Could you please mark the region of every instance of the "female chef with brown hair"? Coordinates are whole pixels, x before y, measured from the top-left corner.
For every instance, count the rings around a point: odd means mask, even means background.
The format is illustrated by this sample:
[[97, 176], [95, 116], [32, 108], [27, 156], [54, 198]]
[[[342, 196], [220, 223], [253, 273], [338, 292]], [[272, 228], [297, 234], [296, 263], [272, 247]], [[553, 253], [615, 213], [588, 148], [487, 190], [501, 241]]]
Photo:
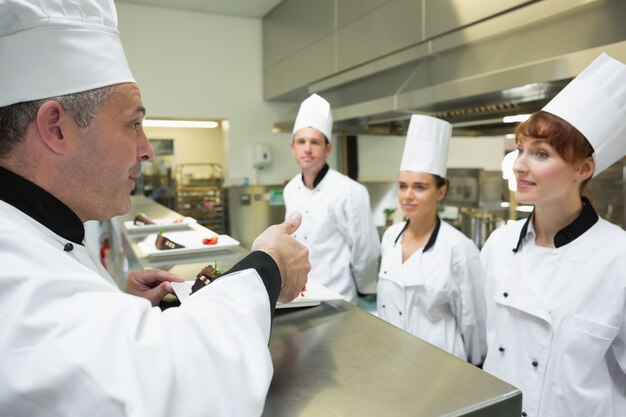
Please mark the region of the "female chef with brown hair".
[[458, 357], [475, 364], [481, 364], [486, 351], [484, 320], [486, 315], [483, 294], [483, 273], [478, 249], [470, 239], [438, 217], [437, 211], [447, 192], [446, 165], [452, 128], [448, 122], [424, 115], [412, 115], [398, 177], [398, 199], [406, 220], [391, 226], [386, 230], [382, 240], [382, 257], [378, 285], [377, 310], [381, 318], [426, 341]]
[[516, 196], [517, 202], [534, 205], [534, 210], [528, 219], [518, 221], [495, 231], [484, 246], [481, 256], [486, 273], [487, 329], [488, 354], [483, 369], [521, 389], [523, 393], [523, 416], [556, 417], [560, 416], [609, 417], [626, 416], [626, 231], [598, 217], [589, 200], [581, 195], [588, 181], [626, 154], [626, 66], [603, 53], [540, 111], [518, 126], [516, 133], [518, 154], [513, 167], [517, 185]]

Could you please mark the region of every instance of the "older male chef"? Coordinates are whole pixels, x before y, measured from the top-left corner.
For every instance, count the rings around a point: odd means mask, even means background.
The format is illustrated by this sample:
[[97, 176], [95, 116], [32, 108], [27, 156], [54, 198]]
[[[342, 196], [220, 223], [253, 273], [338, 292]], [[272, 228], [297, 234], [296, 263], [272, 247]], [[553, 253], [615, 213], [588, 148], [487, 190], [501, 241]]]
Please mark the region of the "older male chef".
[[329, 103], [319, 95], [313, 94], [302, 102], [293, 128], [291, 150], [302, 172], [294, 177], [284, 188], [284, 197], [287, 217], [297, 211], [303, 214], [302, 226], [292, 236], [309, 248], [311, 267], [310, 280], [323, 285], [342, 295], [345, 300], [356, 304], [358, 292], [367, 294], [376, 292], [376, 278], [380, 251], [378, 234], [372, 217], [368, 192], [364, 186], [329, 167], [326, 160], [332, 149], [332, 115]]
[[[260, 416], [272, 375], [272, 364], [268, 349], [271, 318], [277, 299], [292, 300], [304, 285], [308, 271], [307, 250], [290, 237], [300, 221], [298, 216], [283, 224], [269, 228], [253, 244], [254, 251], [223, 277], [190, 297], [180, 308], [162, 312], [146, 299], [120, 292], [111, 278], [83, 246], [85, 220], [104, 219], [129, 211], [129, 195], [140, 172], [141, 162], [152, 158], [152, 150], [141, 127], [145, 111], [139, 90], [128, 67], [117, 30], [117, 17], [113, 0], [3, 0], [0, 5], [0, 252], [0, 415], [16, 417], [25, 416]], [[157, 303], [173, 277], [161, 271], [137, 273], [129, 278], [135, 292]]]

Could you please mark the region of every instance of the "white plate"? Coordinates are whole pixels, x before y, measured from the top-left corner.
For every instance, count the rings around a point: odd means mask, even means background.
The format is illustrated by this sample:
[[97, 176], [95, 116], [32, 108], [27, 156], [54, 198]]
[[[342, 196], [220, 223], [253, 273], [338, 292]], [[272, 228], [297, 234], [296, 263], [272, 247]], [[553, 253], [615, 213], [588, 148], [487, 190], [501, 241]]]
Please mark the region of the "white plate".
[[211, 245], [206, 245], [202, 243], [203, 239], [212, 237], [217, 234], [208, 229], [194, 224], [192, 230], [164, 232], [163, 235], [173, 241], [185, 246], [184, 248], [170, 249], [162, 250], [156, 248], [155, 243], [158, 234], [150, 234], [137, 243], [140, 250], [147, 256], [155, 258], [202, 253], [223, 250], [230, 247], [239, 246], [240, 242], [227, 235], [218, 235], [218, 243]]
[[[293, 308], [319, 305], [322, 301], [342, 300], [341, 295], [319, 284], [315, 284], [310, 282], [307, 285], [307, 289], [304, 294], [299, 296], [290, 303], [284, 303], [278, 302], [276, 306], [277, 309], [286, 308]], [[189, 295], [194, 281], [188, 280], [181, 282], [172, 282], [171, 284], [177, 297], [181, 302], [181, 303], [185, 301]]]
[[190, 217], [183, 217], [181, 222], [173, 222], [182, 218], [151, 219], [156, 223], [147, 225], [136, 225], [131, 221], [122, 222], [127, 231], [134, 233], [150, 233], [159, 232], [161, 229], [165, 231], [169, 230], [188, 229], [190, 224], [198, 223], [197, 221]]
[[312, 306], [318, 305], [323, 301], [342, 300], [342, 296], [330, 289], [322, 285], [311, 282], [306, 283], [306, 290], [303, 295], [300, 295], [292, 301], [288, 303], [277, 302], [276, 308], [288, 308]]

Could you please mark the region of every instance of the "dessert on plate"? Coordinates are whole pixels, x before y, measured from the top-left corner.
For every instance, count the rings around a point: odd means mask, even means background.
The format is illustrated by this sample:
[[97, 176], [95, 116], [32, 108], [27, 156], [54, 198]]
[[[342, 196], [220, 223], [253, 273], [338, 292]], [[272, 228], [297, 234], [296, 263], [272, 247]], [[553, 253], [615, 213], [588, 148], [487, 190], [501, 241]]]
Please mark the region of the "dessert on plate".
[[181, 244], [177, 243], [170, 239], [164, 236], [161, 231], [157, 236], [155, 241], [155, 245], [157, 249], [162, 250], [185, 248], [185, 246]]
[[196, 279], [194, 283], [191, 288], [191, 295], [197, 291], [207, 285], [214, 280], [220, 276], [224, 271], [219, 269], [211, 265], [207, 265], [196, 275]]
[[146, 216], [142, 213], [137, 213], [133, 221], [133, 224], [141, 226], [155, 224], [155, 222], [151, 220]]

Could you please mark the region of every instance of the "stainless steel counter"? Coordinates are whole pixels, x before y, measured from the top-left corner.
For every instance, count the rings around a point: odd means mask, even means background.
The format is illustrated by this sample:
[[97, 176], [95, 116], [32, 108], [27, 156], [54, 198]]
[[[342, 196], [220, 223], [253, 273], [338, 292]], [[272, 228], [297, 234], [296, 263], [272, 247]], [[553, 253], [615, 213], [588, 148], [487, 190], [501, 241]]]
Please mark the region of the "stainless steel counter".
[[284, 417], [343, 416], [347, 417], [388, 416], [474, 416], [494, 417], [519, 416], [521, 412], [521, 393], [515, 388], [495, 378], [483, 371], [402, 331], [349, 303], [341, 301], [323, 303], [319, 306], [295, 310], [277, 310], [270, 345], [275, 371], [263, 417]]
[[[430, 416], [517, 417], [521, 414], [521, 394], [519, 390], [493, 377], [479, 369], [404, 332], [353, 305], [343, 301], [325, 302], [315, 307], [276, 310], [271, 339], [269, 346], [275, 369], [263, 416], [268, 417], [305, 417], [338, 416], [349, 417]], [[247, 250], [241, 248], [186, 258], [178, 257], [156, 263], [140, 254], [132, 236], [126, 236], [128, 248], [142, 267], [157, 267], [168, 270], [190, 279], [208, 262], [218, 260], [220, 267], [228, 268], [246, 254]], [[170, 210], [142, 197], [134, 198], [132, 213], [117, 221], [132, 219], [137, 211], [142, 211], [150, 217], [158, 218], [175, 214]]]

